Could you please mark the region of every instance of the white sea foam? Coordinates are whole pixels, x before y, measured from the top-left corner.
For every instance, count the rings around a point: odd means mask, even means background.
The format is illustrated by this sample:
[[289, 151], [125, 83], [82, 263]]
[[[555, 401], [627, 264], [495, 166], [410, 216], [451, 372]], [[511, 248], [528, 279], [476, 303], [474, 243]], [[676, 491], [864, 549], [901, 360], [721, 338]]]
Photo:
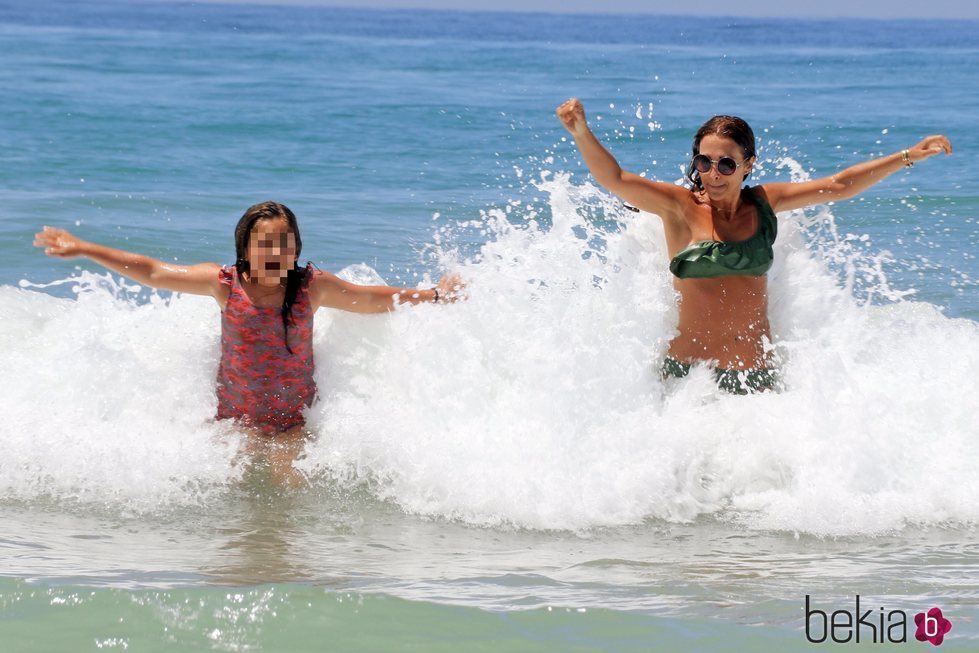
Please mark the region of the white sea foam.
[[[979, 323], [946, 317], [932, 305], [902, 300], [873, 306], [841, 285], [825, 261], [835, 255], [857, 275], [879, 274], [878, 295], [899, 299], [872, 260], [836, 237], [830, 212], [782, 218], [770, 283], [772, 325], [788, 388], [784, 393], [739, 397], [717, 391], [706, 369], [664, 384], [656, 370], [674, 330], [676, 311], [661, 226], [654, 216], [621, 211], [594, 187], [546, 174], [540, 189], [550, 197], [551, 224], [490, 210], [480, 221], [489, 236], [477, 259], [462, 264], [470, 299], [454, 306], [420, 306], [377, 317], [320, 311], [315, 331], [319, 396], [308, 422], [318, 436], [299, 465], [315, 482], [362, 486], [413, 513], [483, 525], [577, 529], [638, 523], [653, 518], [684, 522], [705, 514], [757, 528], [832, 534], [883, 532], [914, 524], [961, 524], [979, 521], [979, 427], [973, 370], [979, 368]], [[218, 354], [219, 312], [209, 299], [187, 296], [138, 304], [104, 276], [81, 274], [77, 301], [23, 289], [0, 287], [2, 391], [0, 490], [9, 498], [97, 501], [137, 510], [200, 502], [237, 479], [236, 438], [226, 425], [214, 425], [214, 377]], [[597, 208], [622, 218], [623, 228], [606, 230], [585, 218]], [[346, 269], [343, 276], [365, 284], [381, 281], [371, 268], [360, 266]], [[820, 233], [817, 242], [806, 244], [805, 230]]]

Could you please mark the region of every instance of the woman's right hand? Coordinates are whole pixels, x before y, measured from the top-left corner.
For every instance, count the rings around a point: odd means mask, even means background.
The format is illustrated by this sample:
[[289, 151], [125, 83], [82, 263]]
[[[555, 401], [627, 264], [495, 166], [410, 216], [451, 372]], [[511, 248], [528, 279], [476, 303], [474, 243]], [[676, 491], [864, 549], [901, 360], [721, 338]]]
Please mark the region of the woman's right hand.
[[557, 108], [556, 113], [565, 128], [573, 135], [579, 135], [587, 132], [588, 128], [583, 105], [577, 98], [572, 98]]
[[44, 253], [49, 256], [65, 258], [75, 257], [83, 254], [82, 249], [83, 241], [71, 234], [66, 230], [45, 226], [42, 231], [36, 234], [33, 242], [34, 246], [45, 248]]

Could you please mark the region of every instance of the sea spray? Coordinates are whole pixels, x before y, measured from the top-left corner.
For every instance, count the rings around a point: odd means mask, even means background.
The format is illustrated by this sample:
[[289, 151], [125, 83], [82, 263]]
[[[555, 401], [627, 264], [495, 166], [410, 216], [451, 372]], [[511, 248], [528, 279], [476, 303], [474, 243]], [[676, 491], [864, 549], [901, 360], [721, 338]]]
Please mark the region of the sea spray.
[[[782, 217], [770, 283], [772, 332], [786, 391], [738, 398], [718, 391], [705, 368], [696, 367], [688, 378], [663, 382], [657, 368], [675, 329], [676, 307], [661, 225], [655, 216], [627, 211], [589, 183], [574, 184], [563, 174], [548, 174], [538, 181], [550, 215], [489, 209], [478, 222], [487, 235], [477, 254], [460, 262], [468, 299], [454, 305], [402, 307], [388, 315], [357, 315], [322, 309], [316, 319], [315, 342], [319, 396], [307, 415], [314, 438], [297, 464], [316, 486], [359, 489], [412, 513], [471, 524], [579, 531], [658, 519], [680, 523], [706, 516], [755, 528], [832, 534], [877, 533], [915, 524], [968, 524], [976, 521], [979, 487], [970, 467], [979, 447], [969, 388], [978, 360], [976, 322], [945, 317], [937, 308], [893, 295], [881, 305], [856, 297], [826, 261], [849, 241], [824, 238], [834, 218], [830, 210]], [[8, 454], [0, 464], [0, 483], [9, 497], [100, 503], [138, 511], [199, 504], [240, 482], [235, 428], [212, 420], [220, 314], [210, 298], [183, 296], [136, 301], [132, 291], [103, 274], [72, 277], [79, 296], [72, 301], [9, 286], [0, 289], [5, 307], [3, 366], [18, 372], [5, 380], [3, 437]], [[341, 275], [360, 283], [384, 282], [369, 266], [351, 266]], [[866, 266], [863, 249], [845, 252], [852, 267]], [[957, 451], [950, 459], [926, 452]], [[453, 256], [449, 237], [442, 255]]]

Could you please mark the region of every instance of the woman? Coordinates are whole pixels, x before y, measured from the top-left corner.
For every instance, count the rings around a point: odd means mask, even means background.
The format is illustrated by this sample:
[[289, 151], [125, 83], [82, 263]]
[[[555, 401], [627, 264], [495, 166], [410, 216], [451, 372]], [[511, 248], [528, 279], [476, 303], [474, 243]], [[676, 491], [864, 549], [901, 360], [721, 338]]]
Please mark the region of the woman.
[[732, 116], [716, 116], [707, 121], [695, 134], [687, 176], [693, 187], [686, 188], [625, 172], [589, 129], [581, 101], [573, 98], [556, 109], [559, 119], [575, 140], [592, 175], [603, 187], [639, 209], [658, 215], [663, 222], [679, 304], [679, 334], [670, 344], [662, 369], [663, 376], [685, 377], [693, 363], [704, 362], [712, 367], [719, 387], [740, 394], [775, 389], [777, 380], [771, 355], [766, 272], [772, 264], [772, 247], [777, 231], [775, 213], [854, 197], [896, 171], [942, 152], [952, 154], [949, 140], [942, 135], [930, 136], [907, 150], [850, 167], [828, 177], [801, 183], [774, 183], [742, 188], [756, 161], [755, 138], [746, 121]]

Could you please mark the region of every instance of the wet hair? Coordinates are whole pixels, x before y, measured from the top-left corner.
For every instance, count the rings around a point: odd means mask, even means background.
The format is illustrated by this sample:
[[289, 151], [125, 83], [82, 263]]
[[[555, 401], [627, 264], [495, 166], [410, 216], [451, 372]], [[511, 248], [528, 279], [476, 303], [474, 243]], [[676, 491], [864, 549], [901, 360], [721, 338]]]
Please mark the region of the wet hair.
[[[755, 137], [751, 128], [746, 121], [736, 116], [718, 115], [711, 118], [700, 127], [693, 140], [691, 161], [686, 176], [692, 185], [692, 189], [703, 190], [703, 185], [699, 174], [693, 166], [692, 158], [700, 153], [700, 143], [705, 136], [713, 134], [731, 139], [741, 148], [745, 160], [756, 156]], [[745, 171], [743, 179], [747, 179], [749, 172]]]
[[247, 258], [249, 241], [252, 229], [259, 220], [285, 219], [296, 243], [296, 263], [287, 273], [286, 290], [284, 300], [280, 311], [284, 330], [284, 339], [288, 352], [293, 353], [288, 343], [288, 332], [289, 324], [292, 319], [291, 311], [299, 290], [307, 274], [307, 269], [298, 267], [298, 259], [301, 253], [302, 243], [296, 217], [289, 208], [276, 202], [269, 201], [254, 205], [248, 208], [240, 219], [235, 229], [236, 267], [239, 279], [250, 272], [250, 265]]

